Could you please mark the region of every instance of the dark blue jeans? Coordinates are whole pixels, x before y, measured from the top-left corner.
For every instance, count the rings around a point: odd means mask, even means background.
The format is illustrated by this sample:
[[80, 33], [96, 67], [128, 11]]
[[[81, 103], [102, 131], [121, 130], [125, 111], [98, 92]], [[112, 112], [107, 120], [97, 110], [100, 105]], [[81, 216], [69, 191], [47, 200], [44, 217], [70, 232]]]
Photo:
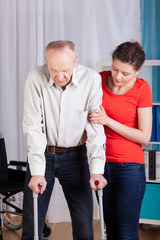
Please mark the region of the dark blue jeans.
[[[56, 176], [58, 178], [63, 190], [70, 212], [72, 221], [73, 235], [73, 240], [93, 240], [93, 209], [92, 192], [89, 183], [90, 176], [89, 171], [86, 149], [85, 145], [81, 147], [81, 148], [74, 152], [62, 153], [52, 155], [45, 151], [46, 161], [46, 168], [45, 177], [47, 182], [47, 186], [46, 190], [43, 194], [39, 194], [38, 201], [38, 214], [39, 236], [42, 236], [43, 226], [44, 228], [45, 219]], [[34, 233], [33, 222], [33, 206], [32, 191], [28, 188], [28, 183], [31, 177], [30, 172], [28, 167], [26, 176], [26, 180], [24, 192], [23, 223], [23, 227], [22, 240], [33, 240]]]
[[131, 163], [106, 163], [105, 170], [105, 178], [107, 179], [108, 183], [104, 190], [103, 202], [104, 206], [104, 217], [106, 226], [107, 236], [107, 240], [139, 240], [138, 232], [139, 218], [141, 206], [145, 190], [145, 169], [143, 164]]

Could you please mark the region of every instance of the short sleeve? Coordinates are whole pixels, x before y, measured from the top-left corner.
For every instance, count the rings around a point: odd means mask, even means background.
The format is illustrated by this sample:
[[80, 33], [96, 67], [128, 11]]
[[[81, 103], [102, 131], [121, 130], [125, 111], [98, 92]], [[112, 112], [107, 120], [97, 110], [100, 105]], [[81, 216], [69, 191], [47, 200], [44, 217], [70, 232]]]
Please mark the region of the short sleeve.
[[142, 81], [142, 82], [139, 88], [139, 97], [138, 104], [138, 108], [148, 107], [152, 107], [152, 96], [150, 87], [147, 81], [143, 80]]

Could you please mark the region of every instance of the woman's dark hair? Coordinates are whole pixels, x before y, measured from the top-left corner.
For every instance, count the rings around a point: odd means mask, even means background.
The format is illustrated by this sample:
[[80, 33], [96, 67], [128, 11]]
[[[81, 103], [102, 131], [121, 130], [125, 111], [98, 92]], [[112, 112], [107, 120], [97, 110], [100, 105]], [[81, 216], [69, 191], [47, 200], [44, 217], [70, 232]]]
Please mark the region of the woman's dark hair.
[[142, 47], [139, 42], [135, 41], [128, 41], [121, 44], [113, 51], [112, 56], [112, 60], [117, 59], [125, 63], [129, 63], [129, 64], [133, 65], [133, 66], [136, 71], [140, 69], [143, 64], [145, 60], [145, 54], [142, 48]]

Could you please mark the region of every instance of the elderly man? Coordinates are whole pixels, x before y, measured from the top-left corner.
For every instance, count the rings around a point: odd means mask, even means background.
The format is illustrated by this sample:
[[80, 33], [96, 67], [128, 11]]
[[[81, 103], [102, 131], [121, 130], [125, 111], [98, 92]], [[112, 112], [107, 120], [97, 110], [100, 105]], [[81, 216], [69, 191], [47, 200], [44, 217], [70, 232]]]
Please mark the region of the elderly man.
[[[23, 129], [28, 143], [28, 167], [26, 177], [26, 183], [24, 193], [23, 227], [22, 240], [29, 240], [33, 239], [33, 219], [32, 190], [36, 193], [41, 193], [39, 196], [39, 217], [38, 221], [39, 225], [39, 235], [41, 237], [50, 198], [56, 177], [58, 178], [61, 185], [70, 211], [72, 222], [74, 240], [94, 240], [92, 223], [93, 217], [92, 189], [101, 189], [106, 185], [106, 181], [102, 175], [104, 170], [105, 158], [104, 146], [105, 138], [103, 126], [99, 124], [91, 124], [88, 120], [88, 111], [96, 108], [100, 106], [102, 98], [101, 79], [98, 73], [86, 67], [77, 64], [78, 60], [75, 44], [69, 41], [59, 40], [48, 44], [46, 48], [45, 55], [46, 64], [35, 68], [29, 74], [26, 81], [25, 92]], [[44, 185], [40, 191], [37, 186], [40, 182]], [[96, 180], [100, 183], [97, 187], [94, 184]]]

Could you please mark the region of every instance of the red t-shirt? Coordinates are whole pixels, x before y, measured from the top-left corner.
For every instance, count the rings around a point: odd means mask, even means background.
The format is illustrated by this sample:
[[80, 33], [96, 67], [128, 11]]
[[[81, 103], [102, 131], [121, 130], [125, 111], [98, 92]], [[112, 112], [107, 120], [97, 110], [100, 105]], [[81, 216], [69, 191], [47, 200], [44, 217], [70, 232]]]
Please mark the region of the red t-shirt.
[[[104, 71], [99, 73], [102, 77], [103, 99], [102, 104], [108, 116], [117, 121], [125, 125], [133, 128], [137, 128], [137, 108], [152, 107], [152, 99], [151, 92], [148, 82], [140, 78], [137, 78], [134, 87], [125, 94], [121, 95], [117, 95], [112, 93], [106, 88], [105, 81], [107, 77], [111, 72], [109, 71]], [[135, 162], [140, 164], [144, 163], [144, 159], [142, 146], [139, 144], [129, 140], [121, 136], [109, 128], [105, 126], [105, 133], [107, 138], [106, 143], [106, 162]]]

